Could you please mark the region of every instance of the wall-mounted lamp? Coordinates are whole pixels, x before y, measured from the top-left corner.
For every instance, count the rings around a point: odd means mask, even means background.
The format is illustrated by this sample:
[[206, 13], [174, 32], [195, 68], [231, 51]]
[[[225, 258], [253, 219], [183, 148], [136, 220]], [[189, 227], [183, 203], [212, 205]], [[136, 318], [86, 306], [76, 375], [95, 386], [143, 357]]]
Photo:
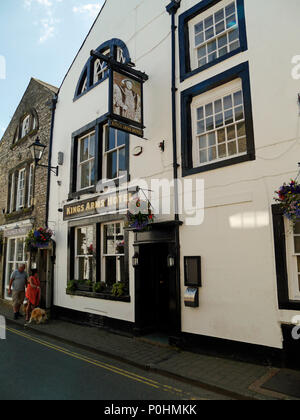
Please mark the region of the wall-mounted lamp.
[[132, 260], [132, 264], [134, 268], [138, 267], [139, 265], [139, 254], [136, 252], [133, 257]]
[[175, 259], [174, 255], [170, 254], [169, 256], [168, 254], [167, 262], [168, 268], [173, 268], [175, 265]]
[[43, 155], [46, 148], [46, 146], [41, 143], [40, 142], [39, 138], [35, 139], [37, 140], [28, 148], [31, 150], [32, 156], [35, 162], [36, 166], [43, 167], [51, 170], [55, 175], [56, 176], [58, 176], [58, 166], [56, 167], [50, 167], [47, 165], [43, 165], [39, 164], [40, 160], [41, 160]]
[[165, 142], [163, 139], [163, 141], [159, 143], [159, 147], [162, 153], [163, 152], [165, 151]]

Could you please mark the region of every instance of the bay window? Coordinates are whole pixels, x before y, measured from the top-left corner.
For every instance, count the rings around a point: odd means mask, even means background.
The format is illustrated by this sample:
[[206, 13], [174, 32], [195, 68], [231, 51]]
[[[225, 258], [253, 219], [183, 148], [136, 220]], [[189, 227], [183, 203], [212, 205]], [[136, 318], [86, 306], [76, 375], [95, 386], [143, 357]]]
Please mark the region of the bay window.
[[300, 221], [297, 221], [294, 227], [292, 229], [290, 222], [287, 220], [285, 220], [285, 230], [286, 234], [287, 242], [288, 272], [289, 294], [291, 300], [300, 300]]

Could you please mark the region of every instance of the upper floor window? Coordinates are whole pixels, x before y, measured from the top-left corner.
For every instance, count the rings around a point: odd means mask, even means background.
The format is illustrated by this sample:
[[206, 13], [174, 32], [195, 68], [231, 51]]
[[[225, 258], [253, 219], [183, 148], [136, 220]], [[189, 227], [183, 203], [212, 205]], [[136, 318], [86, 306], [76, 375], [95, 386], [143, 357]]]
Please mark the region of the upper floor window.
[[16, 209], [17, 211], [23, 209], [25, 204], [25, 169], [21, 169], [19, 172], [18, 176], [17, 193], [17, 204]]
[[33, 110], [29, 113], [19, 122], [15, 132], [13, 140], [13, 144], [15, 144], [20, 140], [29, 135], [38, 129], [38, 118], [35, 110]]
[[24, 137], [28, 134], [30, 130], [30, 123], [31, 119], [30, 115], [27, 115], [24, 119], [22, 123], [21, 136], [22, 139]]
[[194, 131], [193, 139], [194, 143], [194, 166], [206, 165], [207, 163], [229, 158], [247, 153], [247, 144], [243, 95], [240, 79], [221, 88], [195, 98], [193, 103]]
[[236, 54], [247, 49], [246, 31], [244, 9], [244, 0], [208, 0], [205, 2], [201, 2], [180, 16], [179, 21], [180, 51], [180, 58], [181, 80], [191, 76]]
[[129, 134], [109, 127], [101, 124], [89, 128], [90, 131], [84, 129], [80, 130], [79, 134], [74, 134], [72, 141], [73, 143], [71, 162], [71, 173], [70, 198], [78, 196], [78, 193], [87, 193], [94, 192], [97, 183], [101, 181], [108, 184], [112, 180], [120, 183], [127, 180], [129, 169]]
[[[96, 83], [106, 78], [108, 74], [108, 71], [107, 62], [99, 59], [97, 59], [94, 64], [94, 83]], [[110, 54], [110, 50], [106, 50], [108, 51], [103, 52], [103, 54], [109, 56]]]
[[123, 175], [127, 173], [126, 169], [126, 142], [127, 134], [121, 131], [111, 128], [106, 127], [105, 132], [106, 138], [104, 152], [104, 169], [103, 178], [105, 179], [112, 180], [121, 178]]
[[26, 207], [30, 208], [33, 204], [34, 196], [34, 172], [35, 174], [34, 164], [30, 164], [17, 169], [9, 174], [8, 191], [8, 202], [7, 209], [8, 213], [12, 213], [15, 211], [20, 211]]
[[251, 98], [248, 63], [245, 63], [182, 92], [182, 145], [184, 158], [183, 163], [183, 176], [213, 169], [232, 164], [255, 159], [255, 152], [252, 115]]
[[[97, 59], [90, 57], [85, 66], [82, 72], [76, 88], [75, 99], [91, 89], [92, 88], [99, 83], [107, 79], [109, 73], [106, 62], [100, 59]], [[112, 57], [116, 60], [121, 63], [127, 63], [131, 61], [128, 50], [124, 42], [118, 39], [111, 39], [98, 47], [96, 51], [104, 55]]]
[[95, 133], [94, 131], [83, 137], [79, 138], [78, 143], [79, 156], [78, 167], [78, 190], [82, 190], [90, 187], [95, 184]]
[[209, 63], [210, 63], [232, 51], [237, 50], [240, 46], [237, 13], [235, 0], [227, 6], [210, 15], [196, 24], [195, 23], [194, 30], [195, 64], [198, 67], [202, 67]]

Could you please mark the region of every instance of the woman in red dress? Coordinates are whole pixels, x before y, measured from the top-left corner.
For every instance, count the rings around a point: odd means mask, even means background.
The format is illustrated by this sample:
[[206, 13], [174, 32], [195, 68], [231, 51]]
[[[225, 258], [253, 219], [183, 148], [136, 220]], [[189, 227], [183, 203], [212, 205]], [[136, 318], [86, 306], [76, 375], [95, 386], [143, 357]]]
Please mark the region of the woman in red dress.
[[40, 288], [40, 282], [38, 276], [37, 270], [32, 270], [31, 275], [28, 282], [28, 286], [26, 292], [26, 297], [28, 300], [28, 304], [26, 312], [26, 321], [28, 322], [30, 319], [31, 314], [34, 309], [39, 305], [41, 293]]

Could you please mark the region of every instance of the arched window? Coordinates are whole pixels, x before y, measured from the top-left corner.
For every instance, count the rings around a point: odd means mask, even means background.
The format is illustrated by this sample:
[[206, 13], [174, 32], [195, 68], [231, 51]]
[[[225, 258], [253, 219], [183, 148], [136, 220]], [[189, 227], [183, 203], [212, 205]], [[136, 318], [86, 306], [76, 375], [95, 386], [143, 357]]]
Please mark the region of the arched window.
[[[96, 85], [102, 82], [107, 79], [109, 73], [106, 62], [102, 60], [90, 57], [82, 72], [78, 83], [76, 89], [75, 95], [75, 99], [79, 97], [91, 89]], [[112, 57], [119, 62], [124, 64], [131, 62], [131, 61], [128, 49], [124, 42], [118, 39], [111, 39], [98, 47], [96, 51], [104, 55]]]
[[31, 111], [26, 114], [25, 115], [19, 122], [14, 135], [13, 140], [13, 144], [15, 144], [20, 140], [29, 135], [33, 134], [37, 131], [38, 127], [38, 117], [37, 113], [33, 108]]

